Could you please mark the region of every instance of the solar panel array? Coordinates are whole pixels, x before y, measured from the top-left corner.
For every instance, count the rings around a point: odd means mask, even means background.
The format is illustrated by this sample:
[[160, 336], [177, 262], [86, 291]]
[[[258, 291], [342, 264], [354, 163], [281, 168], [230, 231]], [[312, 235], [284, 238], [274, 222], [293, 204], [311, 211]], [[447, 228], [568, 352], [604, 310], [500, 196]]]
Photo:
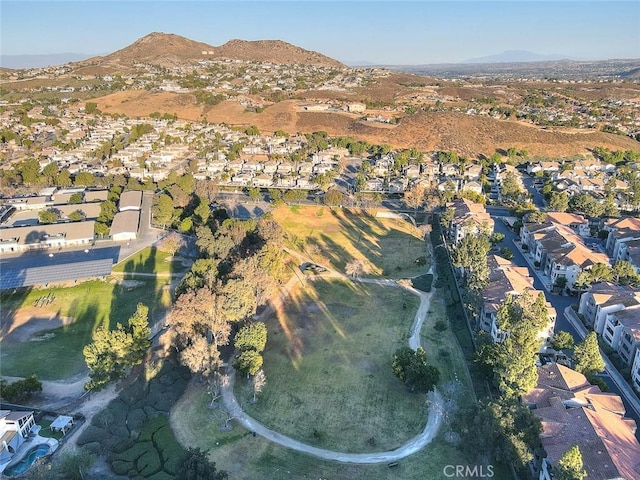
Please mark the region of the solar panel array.
[[110, 274], [113, 265], [113, 261], [110, 257], [106, 259], [92, 260], [69, 263], [23, 268], [17, 266], [11, 266], [3, 268], [0, 276], [0, 290], [40, 285], [46, 285], [50, 283], [70, 281], [74, 281], [80, 279], [102, 277]]

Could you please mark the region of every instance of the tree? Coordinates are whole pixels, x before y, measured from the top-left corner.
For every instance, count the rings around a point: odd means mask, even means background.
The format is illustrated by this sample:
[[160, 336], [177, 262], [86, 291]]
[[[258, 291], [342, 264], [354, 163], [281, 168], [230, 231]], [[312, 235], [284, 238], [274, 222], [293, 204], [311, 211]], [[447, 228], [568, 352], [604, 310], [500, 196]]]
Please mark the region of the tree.
[[410, 391], [422, 393], [426, 393], [434, 389], [440, 378], [440, 373], [438, 369], [426, 363], [426, 352], [421, 346], [415, 351], [408, 347], [402, 347], [394, 353], [392, 364], [392, 370], [395, 376], [403, 382]]
[[551, 340], [551, 344], [554, 350], [558, 350], [573, 349], [574, 347], [574, 341], [573, 336], [569, 333], [565, 331], [559, 331], [553, 335]]
[[242, 351], [253, 350], [261, 352], [265, 349], [267, 340], [267, 330], [266, 325], [262, 322], [255, 322], [244, 326], [239, 330], [234, 339], [234, 344], [236, 348]]
[[263, 364], [263, 359], [261, 355], [254, 350], [246, 350], [237, 355], [234, 362], [234, 368], [235, 368], [242, 373], [248, 375], [255, 375], [262, 366]]
[[81, 221], [85, 219], [85, 213], [80, 210], [75, 210], [68, 215], [68, 219], [74, 222], [76, 222]]
[[10, 384], [8, 384], [6, 380], [0, 380], [0, 396], [5, 402], [12, 403], [20, 403], [30, 399], [34, 393], [42, 391], [42, 383], [37, 378], [35, 373], [24, 379], [16, 381]]
[[203, 225], [207, 223], [210, 217], [211, 213], [211, 209], [207, 200], [205, 197], [200, 197], [198, 206], [195, 208], [194, 213], [197, 217], [197, 224]]
[[55, 223], [59, 221], [60, 217], [59, 211], [54, 209], [49, 209], [45, 210], [41, 210], [38, 214], [38, 218], [40, 223], [45, 224], [50, 224]]
[[83, 197], [81, 192], [76, 192], [71, 195], [68, 202], [70, 204], [81, 204], [83, 201]]
[[590, 217], [599, 217], [603, 214], [604, 210], [603, 204], [599, 203], [594, 197], [587, 193], [580, 193], [582, 194], [577, 194], [571, 197], [569, 201], [569, 211], [584, 214]]
[[227, 387], [229, 384], [229, 376], [221, 373], [218, 371], [214, 371], [212, 375], [209, 376], [209, 392], [212, 396], [212, 399], [210, 403], [210, 407], [214, 405], [216, 400], [220, 397], [222, 393], [222, 389]]
[[414, 209], [414, 212], [417, 212], [418, 208], [424, 204], [426, 196], [426, 189], [422, 183], [419, 183], [412, 186], [409, 190], [405, 191], [404, 196], [404, 203], [410, 208]]
[[587, 377], [589, 377], [604, 371], [606, 366], [600, 352], [596, 333], [592, 331], [587, 334], [584, 340], [576, 345], [574, 351], [574, 369]]
[[166, 225], [171, 223], [173, 215], [174, 210], [173, 201], [169, 195], [165, 194], [161, 194], [154, 198], [154, 203], [152, 210], [153, 216], [157, 225], [161, 225], [164, 229]]
[[521, 296], [508, 295], [498, 311], [497, 318], [499, 328], [504, 332], [508, 333], [503, 343], [498, 343], [488, 346], [489, 353], [488, 357], [493, 363], [492, 367], [496, 384], [506, 398], [515, 398], [528, 391], [536, 385], [537, 379], [537, 371], [535, 363], [536, 355], [542, 343], [538, 335], [543, 327], [547, 325], [549, 317], [545, 298], [542, 292], [535, 296], [526, 291]]
[[89, 172], [84, 172], [84, 171], [76, 174], [74, 178], [74, 185], [79, 186], [94, 186], [96, 184], [94, 175]]
[[261, 368], [254, 376], [253, 379], [253, 402], [256, 403], [257, 399], [256, 395], [261, 392], [266, 384], [266, 376]]
[[343, 204], [344, 200], [344, 194], [336, 189], [329, 189], [326, 193], [323, 200], [324, 204], [331, 207], [335, 206], [339, 206]]
[[500, 187], [500, 193], [504, 203], [514, 205], [518, 203], [521, 200], [524, 193], [518, 181], [517, 176], [514, 172], [507, 172], [503, 179], [502, 183]]
[[509, 260], [513, 259], [514, 255], [512, 251], [507, 247], [504, 247], [500, 249], [500, 255], [504, 258], [508, 260]]
[[632, 285], [638, 285], [640, 282], [640, 274], [638, 274], [634, 266], [629, 262], [620, 260], [615, 263], [612, 269], [612, 278], [617, 284]]
[[172, 256], [182, 248], [186, 245], [186, 243], [182, 235], [172, 231], [161, 240], [159, 247], [160, 250], [168, 253]]
[[114, 217], [117, 212], [117, 207], [115, 203], [111, 200], [108, 199], [101, 203], [101, 209], [97, 219], [100, 223], [110, 224]]
[[354, 278], [358, 278], [362, 275], [370, 272], [371, 268], [369, 264], [360, 259], [354, 259], [348, 263], [345, 267], [345, 273], [350, 276]]
[[508, 399], [502, 397], [493, 401], [482, 400], [456, 416], [454, 423], [455, 430], [459, 431], [462, 437], [460, 444], [464, 452], [472, 458], [481, 459], [487, 455], [492, 459], [498, 460], [512, 465], [520, 472], [524, 472], [532, 457], [532, 453], [539, 444], [539, 436], [542, 430], [540, 421], [529, 407], [520, 403], [517, 399]]
[[553, 469], [553, 476], [554, 480], [582, 480], [587, 476], [587, 472], [583, 468], [583, 462], [581, 453], [578, 445], [574, 445], [564, 453], [558, 461], [556, 466]]
[[101, 237], [104, 237], [108, 235], [110, 231], [109, 226], [104, 223], [100, 222], [96, 222], [94, 225], [94, 230], [95, 234]]
[[252, 187], [248, 189], [249, 198], [250, 197], [252, 201], [257, 202], [261, 197], [261, 193], [260, 188], [256, 187]]
[[140, 363], [143, 359], [150, 344], [148, 337], [150, 333], [148, 322], [148, 307], [142, 304], [138, 304], [136, 311], [130, 318], [125, 328], [119, 322], [114, 330], [110, 330], [105, 326], [96, 330], [92, 336], [92, 342], [83, 348], [83, 352], [86, 363], [90, 371], [89, 376], [90, 380], [84, 387], [88, 390], [98, 390], [104, 387], [111, 381], [123, 377], [127, 368]]
[[96, 461], [96, 456], [86, 450], [81, 450], [73, 453], [64, 451], [56, 463], [55, 470], [56, 474], [66, 480], [84, 480], [90, 478], [86, 475]]
[[[208, 287], [203, 287], [196, 291], [189, 291], [180, 295], [174, 304], [171, 313], [171, 325], [176, 334], [175, 340], [176, 346], [181, 352], [181, 360], [189, 362], [185, 364], [194, 373], [205, 373], [213, 371], [219, 366], [220, 360], [219, 347], [228, 343], [231, 330], [231, 326], [225, 314], [225, 298]], [[205, 348], [203, 340], [212, 347]], [[206, 361], [192, 361], [199, 358]]]
[[228, 473], [222, 470], [218, 471], [215, 463], [208, 460], [206, 453], [197, 448], [189, 448], [177, 466], [175, 478], [183, 480], [226, 480], [228, 477]]
[[135, 365], [141, 363], [147, 351], [151, 345], [150, 337], [151, 331], [148, 318], [149, 308], [142, 303], [138, 303], [134, 314], [129, 318], [127, 326], [127, 332], [132, 336], [132, 343], [128, 361], [126, 362], [130, 365]]
[[544, 223], [547, 217], [547, 213], [536, 209], [537, 210], [535, 210], [529, 214], [529, 222], [539, 224]]
[[451, 257], [454, 266], [463, 269], [467, 281], [467, 285], [470, 289], [478, 291], [484, 288], [488, 279], [489, 271], [487, 265], [487, 256], [490, 249], [491, 245], [487, 236], [483, 234], [467, 234], [463, 238], [453, 249]]

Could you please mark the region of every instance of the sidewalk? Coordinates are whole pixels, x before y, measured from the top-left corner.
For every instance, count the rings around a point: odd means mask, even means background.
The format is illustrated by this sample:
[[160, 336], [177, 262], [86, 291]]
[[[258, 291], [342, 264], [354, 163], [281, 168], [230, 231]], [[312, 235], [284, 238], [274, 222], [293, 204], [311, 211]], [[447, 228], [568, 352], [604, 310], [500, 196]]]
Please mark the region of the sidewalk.
[[[628, 403], [632, 406], [636, 414], [640, 416], [640, 400], [632, 388], [622, 376], [617, 369], [608, 358], [601, 350], [600, 352], [604, 361], [606, 366], [605, 371], [610, 377], [613, 383], [620, 389]], [[566, 318], [572, 325], [583, 339], [587, 336], [588, 331], [577, 316], [575, 312], [571, 307], [567, 307], [564, 312]]]

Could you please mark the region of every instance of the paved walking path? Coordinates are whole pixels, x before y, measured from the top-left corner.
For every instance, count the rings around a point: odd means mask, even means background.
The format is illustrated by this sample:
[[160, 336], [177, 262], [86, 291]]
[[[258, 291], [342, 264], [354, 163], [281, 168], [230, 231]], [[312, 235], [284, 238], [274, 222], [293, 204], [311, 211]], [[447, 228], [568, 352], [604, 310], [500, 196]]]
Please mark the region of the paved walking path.
[[[229, 365], [229, 381], [227, 386], [222, 389], [222, 401], [230, 416], [245, 428], [279, 445], [323, 459], [356, 464], [371, 464], [396, 461], [416, 453], [430, 443], [436, 435], [442, 423], [444, 412], [444, 403], [442, 397], [438, 391], [430, 392], [427, 396], [430, 407], [426, 424], [422, 432], [395, 450], [378, 452], [353, 454], [322, 449], [305, 444], [268, 428], [243, 411], [233, 391], [235, 380], [235, 371]], [[393, 287], [404, 288], [420, 297], [420, 305], [410, 329], [409, 347], [415, 350], [420, 346], [420, 332], [430, 305], [432, 292], [427, 293], [419, 291], [413, 288], [400, 286], [395, 280], [360, 278], [351, 278], [352, 281]], [[348, 279], [350, 278], [333, 270], [328, 269], [326, 275]], [[278, 297], [279, 302], [283, 301], [289, 289]], [[290, 289], [297, 281], [297, 277], [294, 281], [290, 281], [287, 285]], [[428, 273], [434, 273], [432, 268]]]

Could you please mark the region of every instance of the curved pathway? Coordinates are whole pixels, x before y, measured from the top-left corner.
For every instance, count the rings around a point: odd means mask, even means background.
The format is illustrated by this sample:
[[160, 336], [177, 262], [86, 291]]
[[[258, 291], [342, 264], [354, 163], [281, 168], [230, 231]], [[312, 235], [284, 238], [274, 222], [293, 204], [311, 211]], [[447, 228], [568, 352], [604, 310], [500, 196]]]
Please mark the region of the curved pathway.
[[[222, 401], [230, 416], [245, 428], [279, 445], [323, 459], [356, 464], [371, 464], [396, 461], [413, 454], [420, 450], [430, 443], [438, 432], [443, 420], [444, 406], [443, 398], [438, 391], [431, 392], [427, 395], [430, 405], [427, 422], [422, 432], [395, 450], [367, 453], [346, 453], [318, 448], [303, 443], [268, 428], [243, 411], [234, 394], [235, 372], [229, 364], [229, 381], [227, 386], [222, 389]], [[350, 280], [366, 283], [404, 288], [420, 297], [420, 304], [410, 330], [409, 347], [415, 350], [420, 346], [420, 331], [429, 309], [432, 292], [427, 293], [419, 291], [411, 287], [403, 287], [393, 280], [360, 278]], [[344, 275], [334, 271], [330, 271], [330, 275], [348, 278]], [[433, 266], [428, 272], [433, 273]]]

